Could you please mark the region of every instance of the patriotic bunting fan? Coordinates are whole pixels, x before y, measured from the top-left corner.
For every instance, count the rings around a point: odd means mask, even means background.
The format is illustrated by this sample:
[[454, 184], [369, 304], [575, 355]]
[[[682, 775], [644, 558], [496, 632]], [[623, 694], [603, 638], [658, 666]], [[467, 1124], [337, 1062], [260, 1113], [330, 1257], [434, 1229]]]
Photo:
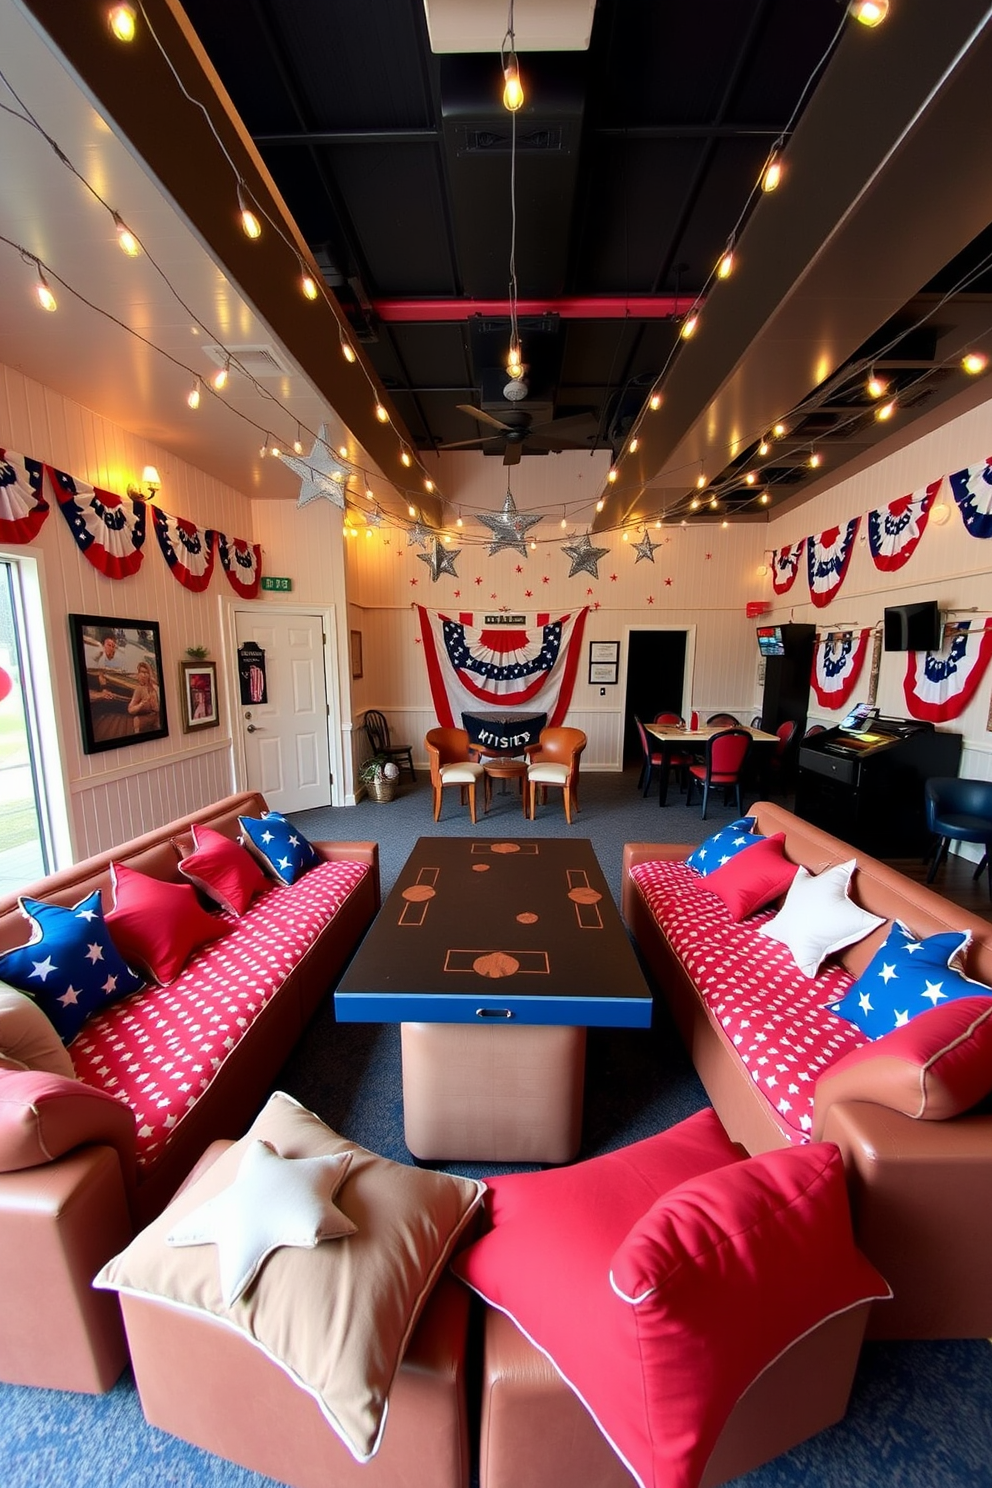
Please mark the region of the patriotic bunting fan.
[[874, 565], [881, 571], [890, 572], [901, 568], [913, 554], [927, 525], [930, 509], [942, 483], [942, 478], [927, 486], [924, 491], [901, 497], [882, 508], [868, 512], [868, 528], [869, 546]]
[[973, 697], [992, 657], [992, 620], [986, 620], [981, 630], [972, 633], [969, 621], [962, 621], [946, 629], [944, 646], [940, 652], [908, 653], [904, 689], [908, 712], [912, 717], [937, 723], [958, 717]]
[[780, 595], [788, 592], [794, 583], [805, 546], [806, 539], [800, 539], [797, 543], [784, 546], [772, 554], [772, 575], [774, 592]]
[[250, 545], [242, 539], [233, 539], [218, 531], [206, 536], [214, 536], [224, 570], [232, 587], [241, 599], [254, 599], [260, 590], [261, 574], [261, 550], [258, 544]]
[[161, 551], [175, 578], [187, 589], [193, 592], [202, 592], [208, 585], [214, 568], [215, 550], [212, 531], [200, 529], [186, 520], [174, 517], [156, 507], [152, 507], [153, 526]]
[[842, 528], [837, 526], [827, 529], [817, 536], [810, 536], [807, 541], [807, 570], [811, 601], [818, 607], [825, 607], [839, 591], [847, 572], [860, 519], [855, 516]]
[[992, 459], [987, 459], [983, 465], [966, 468], [948, 476], [949, 483], [966, 529], [971, 536], [983, 539], [992, 538]]
[[862, 671], [871, 632], [868, 627], [859, 632], [845, 631], [826, 634], [816, 645], [811, 681], [816, 698], [821, 706], [830, 709], [837, 709], [844, 706], [853, 692]]
[[43, 466], [40, 461], [0, 448], [0, 542], [23, 544], [33, 541], [47, 517], [50, 509], [43, 495]]
[[141, 500], [125, 500], [114, 494], [89, 485], [51, 467], [46, 466], [61, 511], [79, 549], [100, 573], [112, 579], [122, 579], [137, 572], [143, 560], [146, 503]]

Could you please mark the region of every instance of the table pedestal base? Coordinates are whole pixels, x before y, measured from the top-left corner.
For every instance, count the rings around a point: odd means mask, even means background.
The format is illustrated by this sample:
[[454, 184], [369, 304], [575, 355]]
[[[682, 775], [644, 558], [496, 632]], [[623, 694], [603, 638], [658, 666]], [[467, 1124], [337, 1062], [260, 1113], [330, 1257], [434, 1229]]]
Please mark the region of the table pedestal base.
[[401, 1025], [405, 1141], [411, 1153], [422, 1160], [565, 1163], [576, 1157], [581, 1137], [586, 1031], [584, 1027], [536, 1025], [488, 1025], [406, 1022]]

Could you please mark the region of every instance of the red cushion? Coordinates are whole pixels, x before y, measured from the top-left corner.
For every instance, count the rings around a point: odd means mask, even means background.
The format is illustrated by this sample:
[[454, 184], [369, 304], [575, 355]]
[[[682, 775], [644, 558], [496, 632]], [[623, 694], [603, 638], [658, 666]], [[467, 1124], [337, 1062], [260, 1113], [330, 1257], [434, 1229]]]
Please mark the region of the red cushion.
[[718, 895], [728, 907], [734, 920], [740, 921], [786, 892], [797, 872], [797, 865], [787, 859], [784, 852], [785, 833], [776, 833], [752, 844], [706, 876], [705, 887]]
[[181, 860], [179, 869], [195, 886], [227, 912], [239, 917], [244, 914], [254, 896], [270, 887], [271, 882], [252, 855], [245, 847], [207, 826], [193, 824], [192, 829], [193, 852]]
[[68, 1077], [40, 1071], [0, 1073], [0, 1172], [11, 1172], [43, 1164], [85, 1143], [103, 1143], [116, 1147], [127, 1182], [133, 1184], [135, 1165], [135, 1118], [128, 1106], [111, 1096]]
[[115, 906], [105, 919], [114, 943], [126, 960], [144, 967], [159, 983], [166, 984], [176, 977], [196, 948], [227, 933], [229, 927], [202, 910], [193, 887], [168, 883], [119, 864], [111, 864]]
[[819, 1133], [830, 1105], [839, 1101], [864, 1100], [884, 1105], [917, 1119], [944, 1120], [964, 1113], [984, 1098], [992, 1088], [992, 996], [975, 996], [946, 1001], [913, 1017], [910, 1022], [845, 1055], [817, 1081], [815, 1096], [815, 1132]]
[[487, 1207], [495, 1227], [453, 1261], [454, 1271], [513, 1320], [548, 1357], [584, 1403], [611, 1444], [645, 1488], [695, 1488], [725, 1420], [746, 1388], [781, 1351], [829, 1316], [888, 1292], [884, 1282], [854, 1247], [842, 1163], [833, 1144], [817, 1144], [741, 1160], [709, 1109], [644, 1143], [565, 1169], [488, 1179]]

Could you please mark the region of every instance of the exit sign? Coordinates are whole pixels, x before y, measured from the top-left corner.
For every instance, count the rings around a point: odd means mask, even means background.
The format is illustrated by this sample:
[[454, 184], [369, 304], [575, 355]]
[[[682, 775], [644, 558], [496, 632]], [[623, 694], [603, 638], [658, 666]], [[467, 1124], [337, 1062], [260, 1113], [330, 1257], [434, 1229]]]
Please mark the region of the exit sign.
[[292, 590], [292, 580], [287, 577], [263, 576], [261, 580], [261, 586], [262, 590], [287, 592]]

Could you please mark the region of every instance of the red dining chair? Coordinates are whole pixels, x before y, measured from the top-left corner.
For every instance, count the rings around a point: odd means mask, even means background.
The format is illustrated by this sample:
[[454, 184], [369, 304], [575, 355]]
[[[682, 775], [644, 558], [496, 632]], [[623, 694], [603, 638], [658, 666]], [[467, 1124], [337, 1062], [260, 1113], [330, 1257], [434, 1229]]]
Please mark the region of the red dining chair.
[[714, 785], [723, 786], [725, 805], [732, 787], [735, 791], [738, 815], [742, 814], [741, 775], [752, 740], [748, 730], [738, 727], [718, 732], [707, 739], [705, 763], [690, 765], [686, 804], [690, 804], [695, 783], [702, 785], [702, 819], [706, 820], [710, 788]]

